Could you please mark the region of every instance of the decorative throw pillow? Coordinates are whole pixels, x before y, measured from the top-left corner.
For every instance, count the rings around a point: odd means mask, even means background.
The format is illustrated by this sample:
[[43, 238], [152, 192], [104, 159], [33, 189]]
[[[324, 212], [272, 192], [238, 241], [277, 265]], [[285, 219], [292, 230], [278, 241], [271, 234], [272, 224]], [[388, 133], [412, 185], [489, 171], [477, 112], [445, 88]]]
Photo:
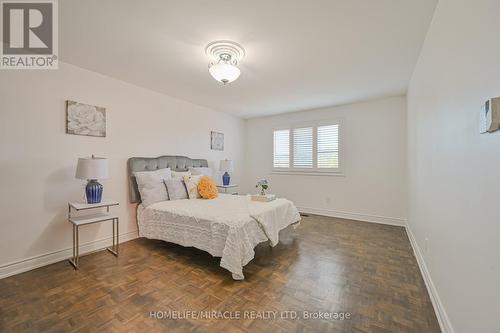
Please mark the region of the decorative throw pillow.
[[188, 194], [183, 180], [179, 178], [173, 178], [169, 179], [163, 180], [167, 189], [170, 200], [188, 199]]
[[184, 176], [184, 181], [188, 195], [189, 199], [197, 199], [201, 197], [198, 191], [198, 184], [202, 176], [200, 175], [192, 175], [190, 176]]
[[211, 168], [207, 167], [192, 167], [188, 169], [190, 171], [192, 175], [201, 175], [208, 176], [212, 177], [213, 171]]
[[167, 168], [151, 171], [134, 172], [134, 173], [143, 205], [148, 206], [154, 203], [162, 201], [169, 200], [169, 197], [165, 186], [163, 182], [166, 179], [171, 179], [171, 170]]
[[185, 176], [190, 176], [191, 174], [191, 172], [189, 171], [171, 171], [172, 175], [172, 178], [183, 178]]
[[213, 199], [218, 197], [218, 190], [214, 181], [211, 177], [207, 176], [204, 176], [200, 178], [198, 185], [198, 191], [200, 195], [203, 199]]

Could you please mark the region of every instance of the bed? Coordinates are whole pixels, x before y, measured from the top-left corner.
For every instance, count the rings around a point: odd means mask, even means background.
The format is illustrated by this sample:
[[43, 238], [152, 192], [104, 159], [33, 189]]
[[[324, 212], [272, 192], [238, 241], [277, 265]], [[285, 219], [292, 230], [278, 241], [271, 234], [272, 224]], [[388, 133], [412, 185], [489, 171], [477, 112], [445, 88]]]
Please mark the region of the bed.
[[243, 267], [254, 258], [254, 247], [260, 243], [268, 241], [271, 246], [277, 245], [279, 241], [279, 232], [290, 225], [297, 226], [301, 220], [298, 210], [292, 202], [286, 199], [280, 198], [268, 203], [251, 201], [250, 196], [220, 194], [218, 198], [209, 200], [201, 199], [187, 199], [157, 202], [145, 208], [140, 202], [140, 196], [133, 172], [140, 171], [152, 171], [168, 167], [176, 171], [185, 171], [192, 167], [201, 167], [208, 166], [207, 161], [202, 159], [192, 159], [181, 156], [162, 156], [157, 158], [142, 158], [138, 157], [130, 158], [128, 162], [130, 193], [130, 202], [138, 203], [137, 212], [137, 219], [140, 237], [161, 240], [178, 244], [187, 247], [194, 247], [207, 252], [215, 257], [221, 257], [220, 266], [231, 272], [233, 279], [238, 280], [244, 280]]

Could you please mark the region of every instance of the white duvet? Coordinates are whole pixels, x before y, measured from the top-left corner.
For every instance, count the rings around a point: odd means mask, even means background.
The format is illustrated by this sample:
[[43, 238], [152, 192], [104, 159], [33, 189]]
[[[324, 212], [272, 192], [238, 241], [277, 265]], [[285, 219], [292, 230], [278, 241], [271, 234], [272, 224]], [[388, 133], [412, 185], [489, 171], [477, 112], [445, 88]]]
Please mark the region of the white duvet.
[[220, 266], [230, 271], [234, 280], [244, 280], [243, 267], [254, 258], [254, 249], [257, 244], [269, 240], [271, 246], [275, 246], [279, 241], [279, 231], [300, 221], [300, 215], [294, 204], [289, 200], [280, 198], [267, 203], [251, 201], [250, 196], [243, 196], [220, 194], [218, 198], [210, 200], [198, 199], [187, 199], [158, 202], [145, 208], [140, 204], [137, 212], [138, 218], [139, 236], [153, 239], [158, 239], [186, 246], [191, 246], [205, 251], [216, 257], [221, 257]]

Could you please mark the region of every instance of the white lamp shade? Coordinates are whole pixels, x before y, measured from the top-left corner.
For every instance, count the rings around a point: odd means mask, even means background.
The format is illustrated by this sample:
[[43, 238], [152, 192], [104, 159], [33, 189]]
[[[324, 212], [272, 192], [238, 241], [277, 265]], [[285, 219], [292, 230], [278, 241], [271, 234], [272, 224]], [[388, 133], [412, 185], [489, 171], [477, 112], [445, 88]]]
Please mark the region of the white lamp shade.
[[78, 161], [75, 177], [79, 179], [85, 179], [83, 180], [94, 179], [103, 179], [108, 178], [108, 161], [106, 158], [94, 157], [86, 157], [84, 158], [79, 158]]
[[234, 168], [232, 160], [221, 160], [220, 162], [220, 166], [219, 171], [224, 172], [232, 172]]
[[217, 63], [219, 64], [215, 64], [209, 68], [209, 72], [215, 80], [225, 83], [228, 83], [236, 80], [240, 75], [240, 69], [237, 67], [233, 65], [225, 63]]

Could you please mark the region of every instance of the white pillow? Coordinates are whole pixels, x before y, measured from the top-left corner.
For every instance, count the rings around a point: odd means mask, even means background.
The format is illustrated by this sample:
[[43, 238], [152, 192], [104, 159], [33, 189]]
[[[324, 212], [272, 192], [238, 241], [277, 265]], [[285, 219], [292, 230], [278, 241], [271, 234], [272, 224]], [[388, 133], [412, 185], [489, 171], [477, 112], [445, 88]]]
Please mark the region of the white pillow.
[[140, 193], [141, 199], [143, 205], [148, 206], [154, 203], [162, 201], [169, 200], [168, 194], [165, 185], [163, 181], [171, 178], [171, 172], [170, 168], [165, 168], [151, 171], [134, 172]]
[[198, 191], [198, 184], [200, 180], [203, 175], [194, 175], [190, 176], [184, 176], [183, 178], [188, 195], [189, 199], [197, 199], [201, 198], [201, 196]]
[[183, 178], [185, 176], [190, 176], [191, 174], [191, 172], [189, 171], [180, 171], [182, 172], [175, 171], [171, 171], [171, 177], [174, 178]]
[[192, 167], [188, 169], [190, 171], [192, 175], [203, 175], [207, 176], [212, 177], [213, 171], [211, 168], [207, 167]]

